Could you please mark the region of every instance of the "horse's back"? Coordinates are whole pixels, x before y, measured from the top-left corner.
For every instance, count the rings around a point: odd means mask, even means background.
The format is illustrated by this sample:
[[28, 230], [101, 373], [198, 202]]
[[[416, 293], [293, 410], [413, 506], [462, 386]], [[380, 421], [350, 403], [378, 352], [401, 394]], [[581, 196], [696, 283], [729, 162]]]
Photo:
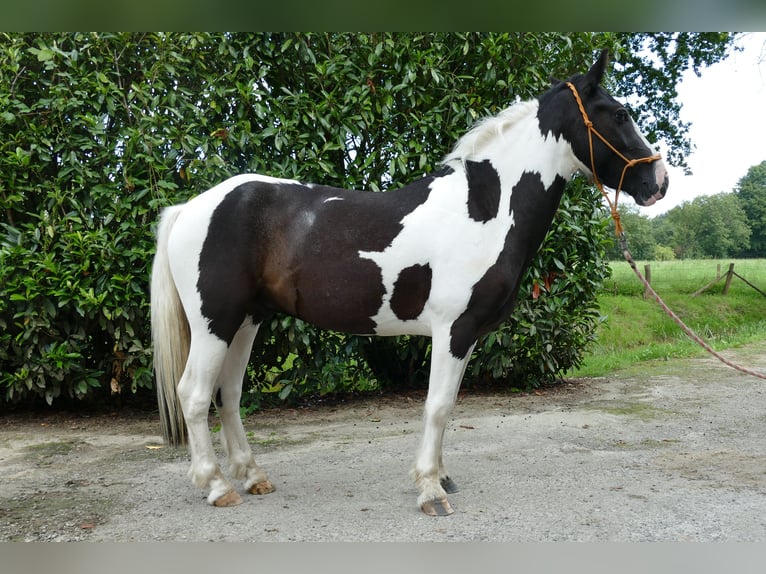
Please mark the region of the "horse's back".
[[250, 174], [232, 177], [185, 204], [175, 230], [180, 272], [199, 294], [202, 315], [208, 319], [211, 331], [224, 340], [230, 341], [246, 315], [259, 322], [277, 311], [293, 315], [324, 328], [361, 334], [375, 334], [377, 325], [372, 318], [381, 307], [385, 293], [380, 266], [360, 253], [384, 251], [402, 230], [402, 220], [428, 198], [431, 178], [401, 189], [378, 193], [342, 189]]

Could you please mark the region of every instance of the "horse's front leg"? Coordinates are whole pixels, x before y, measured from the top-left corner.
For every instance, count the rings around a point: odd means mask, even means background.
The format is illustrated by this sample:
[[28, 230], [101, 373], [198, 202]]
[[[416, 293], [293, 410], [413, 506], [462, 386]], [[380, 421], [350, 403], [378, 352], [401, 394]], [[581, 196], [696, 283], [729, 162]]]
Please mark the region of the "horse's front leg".
[[445, 516], [454, 513], [447, 499], [447, 494], [457, 492], [457, 486], [448, 475], [443, 463], [442, 449], [444, 432], [455, 402], [461, 381], [471, 354], [473, 346], [469, 349], [464, 358], [457, 358], [450, 353], [449, 337], [435, 335], [432, 342], [432, 353], [429, 385], [424, 414], [424, 433], [413, 473], [416, 484], [421, 491], [417, 502], [424, 513], [434, 516]]

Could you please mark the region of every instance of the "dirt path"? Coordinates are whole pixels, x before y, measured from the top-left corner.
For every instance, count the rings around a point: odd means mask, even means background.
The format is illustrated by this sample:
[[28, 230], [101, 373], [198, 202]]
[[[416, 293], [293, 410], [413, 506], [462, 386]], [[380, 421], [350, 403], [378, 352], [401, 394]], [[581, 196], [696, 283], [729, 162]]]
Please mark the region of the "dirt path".
[[[0, 541], [145, 540], [233, 541], [332, 540], [656, 541], [766, 541], [766, 383], [728, 370], [707, 358], [646, 365], [605, 379], [577, 381], [536, 394], [461, 396], [448, 430], [444, 457], [462, 491], [449, 497], [456, 514], [445, 519], [422, 516], [415, 504], [416, 493], [408, 475], [420, 435], [422, 401], [402, 398], [356, 401], [342, 406], [268, 412], [248, 420], [246, 426], [259, 464], [268, 470], [278, 491], [265, 497], [247, 496], [243, 505], [228, 509], [209, 508], [187, 478], [188, 458], [185, 451], [162, 446], [155, 417], [116, 414], [93, 417], [62, 415], [30, 417], [0, 416]], [[760, 344], [726, 354], [766, 372], [766, 353]]]

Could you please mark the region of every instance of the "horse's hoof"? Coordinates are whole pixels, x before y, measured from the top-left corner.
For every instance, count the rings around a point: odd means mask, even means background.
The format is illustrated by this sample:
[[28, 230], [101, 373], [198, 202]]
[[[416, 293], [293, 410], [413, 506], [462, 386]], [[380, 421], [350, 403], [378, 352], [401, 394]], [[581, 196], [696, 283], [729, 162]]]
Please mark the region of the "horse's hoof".
[[446, 516], [450, 515], [454, 512], [446, 498], [442, 498], [440, 499], [426, 502], [421, 505], [421, 509], [426, 515], [433, 516]]
[[459, 492], [459, 487], [450, 477], [446, 477], [439, 482], [447, 494], [453, 494]]
[[234, 490], [230, 490], [214, 501], [214, 506], [219, 507], [229, 507], [236, 506], [243, 503], [243, 500], [239, 494]]
[[252, 485], [249, 489], [249, 493], [256, 495], [263, 495], [271, 493], [275, 491], [275, 488], [269, 480], [263, 480]]

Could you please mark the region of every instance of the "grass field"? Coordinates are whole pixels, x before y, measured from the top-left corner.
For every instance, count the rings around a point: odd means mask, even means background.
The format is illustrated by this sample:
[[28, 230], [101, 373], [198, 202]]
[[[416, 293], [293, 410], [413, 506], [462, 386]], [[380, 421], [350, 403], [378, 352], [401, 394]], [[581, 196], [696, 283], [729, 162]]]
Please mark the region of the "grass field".
[[[726, 273], [731, 262], [735, 264], [734, 270], [766, 293], [766, 259], [752, 260], [691, 260], [651, 262], [652, 286], [677, 315], [717, 350], [729, 348], [756, 341], [766, 341], [766, 298], [735, 276], [727, 296], [722, 295], [723, 280], [701, 295], [691, 297], [692, 293], [716, 279], [718, 264], [722, 275]], [[592, 346], [582, 366], [568, 375], [574, 376], [600, 376], [642, 361], [702, 355], [706, 352], [687, 337], [653, 299], [642, 299], [643, 286], [625, 261], [614, 261], [612, 265], [612, 277], [606, 281], [599, 301], [601, 312], [607, 319], [599, 328], [597, 343]], [[638, 267], [643, 274], [645, 262], [638, 262]]]

